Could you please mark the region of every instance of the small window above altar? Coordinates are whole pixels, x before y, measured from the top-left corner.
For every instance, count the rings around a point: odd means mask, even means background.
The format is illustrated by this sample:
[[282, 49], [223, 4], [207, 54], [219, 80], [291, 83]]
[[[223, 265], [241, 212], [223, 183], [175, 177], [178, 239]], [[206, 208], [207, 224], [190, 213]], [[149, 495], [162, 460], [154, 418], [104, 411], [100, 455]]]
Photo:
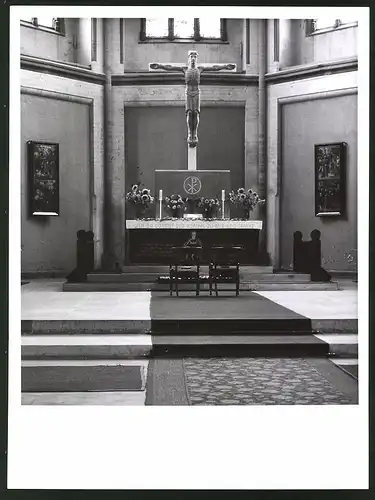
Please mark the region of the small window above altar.
[[179, 42], [184, 41], [188, 42], [195, 41], [214, 42], [227, 41], [226, 24], [225, 19], [215, 18], [141, 18], [140, 41], [162, 41]]

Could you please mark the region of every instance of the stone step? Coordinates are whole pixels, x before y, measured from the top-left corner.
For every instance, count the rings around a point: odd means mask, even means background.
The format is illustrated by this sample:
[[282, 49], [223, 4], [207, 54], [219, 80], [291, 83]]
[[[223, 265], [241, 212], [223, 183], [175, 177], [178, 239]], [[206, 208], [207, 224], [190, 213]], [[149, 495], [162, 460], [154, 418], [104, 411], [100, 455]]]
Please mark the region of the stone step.
[[54, 359], [58, 358], [69, 359], [82, 359], [145, 358], [151, 353], [151, 335], [92, 335], [88, 334], [84, 335], [45, 335], [32, 335], [22, 336], [21, 341], [21, 356], [23, 360], [32, 359]]
[[223, 356], [228, 357], [232, 356], [239, 357], [282, 357], [286, 356], [291, 357], [299, 356], [308, 357], [323, 357], [327, 356], [329, 347], [327, 343], [318, 339], [313, 335], [275, 335], [209, 336], [196, 336], [163, 336], [153, 337], [153, 344], [151, 354], [152, 357], [164, 357], [168, 358], [177, 357], [210, 357]]
[[[123, 273], [154, 273], [159, 275], [161, 274], [165, 274], [169, 272], [169, 265], [131, 265], [129, 266], [123, 266], [122, 269]], [[268, 274], [273, 273], [273, 266], [247, 266], [243, 265], [245, 266], [241, 266], [243, 270], [249, 271], [250, 273], [257, 274], [267, 273]], [[207, 266], [202, 266], [202, 269], [207, 269]]]
[[[63, 284], [63, 291], [85, 292], [122, 291], [169, 291], [169, 284], [151, 282], [141, 283], [105, 282], [91, 282], [87, 281], [82, 283], [69, 283], [67, 282]], [[248, 283], [244, 282], [240, 283], [240, 290], [245, 291], [269, 291], [278, 290], [282, 291], [303, 290], [317, 291], [328, 290], [337, 290], [339, 285], [335, 282], [324, 283], [322, 282], [298, 282], [296, 281], [276, 283], [272, 282], [254, 281]], [[185, 284], [179, 285], [179, 290], [184, 291], [191, 291], [195, 290], [195, 285]], [[219, 284], [218, 289], [223, 291], [225, 290], [234, 292], [234, 285]], [[203, 283], [200, 288], [202, 292], [208, 292], [209, 288], [208, 283]]]
[[346, 334], [338, 333], [340, 334], [331, 333], [329, 334], [315, 334], [315, 336], [321, 340], [325, 341], [329, 346], [329, 350], [330, 356], [335, 357], [344, 357], [349, 358], [358, 357], [358, 334]]
[[22, 337], [21, 352], [23, 363], [40, 360], [66, 360], [133, 359], [135, 364], [139, 359], [155, 356], [167, 357], [192, 356], [202, 357], [213, 356], [327, 356], [329, 351], [329, 344], [311, 334], [289, 335], [285, 334], [261, 335], [181, 335], [139, 336], [87, 335], [81, 336], [77, 335], [41, 336], [35, 335], [27, 337]]
[[[160, 276], [165, 277], [169, 276], [168, 271], [160, 273], [154, 273], [128, 272], [119, 274], [111, 273], [92, 273], [87, 275], [87, 281], [91, 283], [156, 283]], [[240, 278], [241, 282], [275, 282], [279, 283], [298, 282], [303, 282], [310, 283], [310, 274], [284, 273], [279, 274], [273, 273], [252, 273], [247, 270], [240, 270]], [[201, 269], [201, 275], [208, 275], [208, 270], [207, 266], [203, 266]]]

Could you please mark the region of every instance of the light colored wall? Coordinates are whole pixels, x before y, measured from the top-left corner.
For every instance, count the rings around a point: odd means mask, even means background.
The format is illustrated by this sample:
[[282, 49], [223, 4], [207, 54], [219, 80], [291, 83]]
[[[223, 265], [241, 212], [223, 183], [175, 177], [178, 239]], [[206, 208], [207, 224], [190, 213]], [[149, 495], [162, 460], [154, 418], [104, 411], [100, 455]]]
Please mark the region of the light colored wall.
[[241, 48], [243, 24], [243, 19], [227, 19], [228, 43], [180, 43], [176, 42], [164, 43], [139, 43], [140, 27], [140, 19], [135, 18], [133, 19], [125, 19], [125, 42], [124, 63], [125, 71], [148, 71], [149, 63], [154, 62], [169, 63], [182, 63], [187, 62], [188, 50], [197, 50], [199, 54], [199, 62], [204, 63], [236, 63], [239, 71], [242, 65], [241, 54]]
[[22, 55], [27, 55], [57, 61], [72, 63], [78, 62], [76, 49], [78, 30], [79, 20], [71, 18], [65, 20], [65, 34], [61, 35], [57, 33], [50, 32], [32, 27], [28, 27], [21, 25], [20, 32], [20, 51]]
[[[314, 229], [321, 231], [322, 249], [322, 264], [326, 269], [337, 270], [351, 270], [351, 266], [347, 259], [347, 255], [357, 248], [357, 94], [292, 103], [282, 106], [282, 117], [281, 199], [281, 267], [285, 269], [291, 268], [293, 257], [293, 232], [302, 231], [305, 240], [310, 239], [310, 232]], [[345, 217], [315, 217], [314, 144], [347, 142], [346, 189], [347, 213]]]
[[[70, 130], [74, 130], [76, 135], [72, 138], [73, 144], [79, 140], [80, 147], [84, 148], [89, 147], [91, 151], [90, 155], [92, 176], [92, 192], [90, 220], [90, 225], [94, 232], [95, 263], [96, 267], [100, 267], [103, 248], [103, 236], [104, 186], [104, 147], [103, 124], [103, 86], [46, 74], [42, 74], [32, 71], [21, 70], [21, 85], [24, 90], [30, 89], [37, 92], [46, 92], [54, 97], [59, 97], [64, 100], [73, 100], [78, 97], [88, 101], [92, 109], [92, 121], [88, 136], [86, 131], [81, 131], [76, 128], [74, 120], [71, 115], [67, 114], [64, 120], [58, 115], [54, 115], [55, 125], [51, 122], [51, 130], [56, 130], [56, 135], [60, 134], [63, 141], [65, 135], [71, 136]], [[34, 114], [30, 114], [27, 120], [32, 121]], [[40, 129], [44, 134], [44, 120]], [[50, 98], [47, 103], [54, 102]], [[46, 115], [48, 118], [48, 106]]]
[[[278, 84], [269, 86], [267, 90], [268, 102], [267, 119], [268, 123], [267, 128], [267, 250], [276, 269], [280, 266], [280, 243], [283, 237], [280, 222], [280, 169], [282, 168], [280, 150], [281, 141], [280, 118], [280, 108], [284, 105], [299, 100], [303, 101], [337, 96], [337, 92], [344, 94], [350, 94], [357, 91], [357, 71], [344, 73]], [[311, 125], [313, 130], [318, 126]], [[310, 133], [308, 128], [306, 134]], [[313, 189], [313, 183], [310, 188]]]
[[304, 64], [324, 62], [344, 58], [350, 58], [358, 55], [358, 48], [357, 41], [358, 27], [351, 27], [333, 30], [325, 33], [320, 33], [310, 36], [306, 36], [305, 31], [305, 20], [293, 20], [290, 42], [294, 50], [294, 54], [291, 64], [293, 66]]
[[[72, 271], [76, 265], [76, 233], [79, 229], [90, 230], [90, 184], [89, 109], [88, 105], [31, 95], [21, 94], [21, 168], [22, 252], [22, 272], [53, 271]], [[27, 179], [27, 166], [26, 143], [30, 141], [55, 142], [59, 144], [59, 165], [60, 215], [56, 217], [32, 217], [28, 216]]]

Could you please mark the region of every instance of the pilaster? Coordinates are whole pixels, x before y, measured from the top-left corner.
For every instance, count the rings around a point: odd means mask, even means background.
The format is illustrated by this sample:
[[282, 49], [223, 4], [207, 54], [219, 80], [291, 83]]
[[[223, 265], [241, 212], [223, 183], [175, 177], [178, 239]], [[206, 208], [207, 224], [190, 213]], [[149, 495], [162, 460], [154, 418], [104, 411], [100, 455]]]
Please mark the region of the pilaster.
[[120, 41], [124, 39], [120, 33], [120, 27], [123, 28], [123, 23], [120, 23], [120, 19], [103, 19], [103, 37], [103, 66], [106, 79], [104, 86], [104, 115], [105, 133], [104, 137], [105, 157], [105, 207], [104, 211], [105, 243], [103, 266], [108, 269], [114, 269], [123, 265], [125, 256], [125, 167], [124, 156], [125, 152], [124, 141], [124, 118], [123, 103], [116, 98], [116, 93], [111, 84], [112, 75], [125, 71], [121, 59]]

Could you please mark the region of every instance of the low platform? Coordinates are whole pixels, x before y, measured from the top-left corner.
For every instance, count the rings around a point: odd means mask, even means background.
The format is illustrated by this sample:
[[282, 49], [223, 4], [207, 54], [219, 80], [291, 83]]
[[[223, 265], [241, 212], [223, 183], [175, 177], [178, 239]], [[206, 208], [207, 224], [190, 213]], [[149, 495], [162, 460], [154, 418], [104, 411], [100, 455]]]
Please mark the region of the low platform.
[[[286, 356], [326, 356], [330, 354], [355, 355], [357, 346], [356, 291], [317, 292], [245, 292], [236, 298], [231, 291], [216, 297], [205, 296], [195, 297], [194, 293], [186, 292], [183, 296], [177, 297], [161, 292], [90, 293], [86, 292], [62, 293], [62, 280], [36, 280], [22, 286], [22, 359], [101, 359], [142, 358], [171, 355], [224, 356], [229, 353], [234, 356], [274, 356], [281, 353]], [[331, 332], [336, 335], [317, 336], [317, 332]]]
[[[122, 273], [92, 272], [87, 277], [87, 281], [80, 283], [65, 282], [62, 289], [67, 292], [74, 291], [83, 291], [88, 292], [93, 291], [111, 292], [124, 291], [169, 291], [169, 266], [163, 265], [125, 266]], [[327, 283], [323, 282], [312, 282], [309, 274], [295, 273], [274, 273], [271, 266], [240, 266], [240, 291], [303, 290], [313, 290], [318, 291], [339, 289], [336, 281]], [[208, 292], [209, 288], [208, 279], [208, 266], [201, 266], [201, 292]], [[185, 284], [180, 285], [181, 291], [195, 290], [195, 284]], [[219, 284], [219, 290], [232, 290], [230, 286], [223, 284]]]

